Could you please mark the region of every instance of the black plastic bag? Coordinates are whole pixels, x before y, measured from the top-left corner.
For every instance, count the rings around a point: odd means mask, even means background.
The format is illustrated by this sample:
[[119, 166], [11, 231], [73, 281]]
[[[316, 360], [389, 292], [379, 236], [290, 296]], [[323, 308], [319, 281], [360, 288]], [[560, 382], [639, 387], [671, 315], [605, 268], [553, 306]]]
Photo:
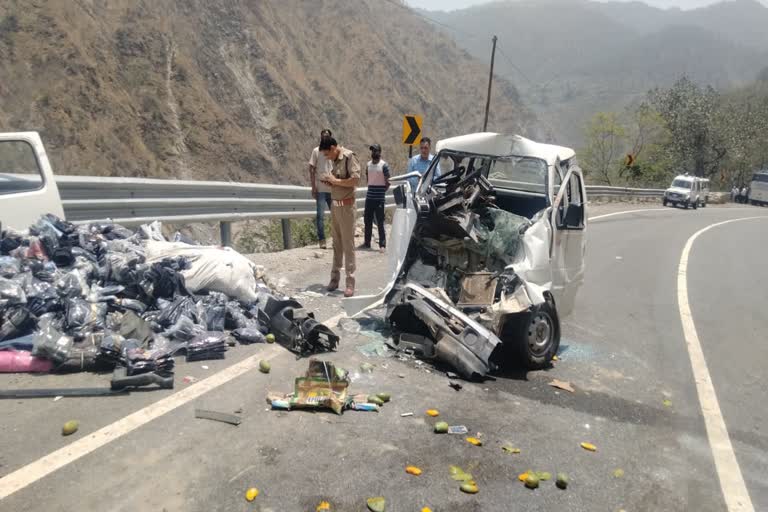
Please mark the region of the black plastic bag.
[[21, 262], [16, 258], [8, 256], [0, 256], [0, 278], [10, 278], [21, 272]]
[[171, 305], [163, 309], [158, 319], [158, 323], [162, 326], [166, 328], [176, 323], [180, 317], [187, 317], [195, 322], [198, 320], [196, 306], [192, 299], [189, 297], [182, 297], [173, 301]]
[[185, 316], [181, 316], [171, 327], [162, 332], [163, 336], [176, 340], [187, 341], [205, 332], [205, 327], [194, 323], [191, 319]]
[[240, 344], [262, 343], [267, 341], [265, 336], [258, 327], [246, 327], [237, 329], [231, 332], [233, 336]]
[[32, 355], [49, 359], [58, 365], [64, 363], [69, 358], [69, 354], [74, 342], [73, 338], [65, 335], [59, 330], [57, 321], [51, 315], [45, 315], [38, 321], [38, 329], [34, 335]]
[[0, 307], [5, 307], [11, 305], [25, 304], [27, 300], [26, 294], [23, 287], [22, 279], [18, 278], [12, 280], [0, 277]]
[[66, 314], [65, 319], [65, 323], [67, 330], [78, 334], [82, 334], [90, 330], [103, 330], [105, 326], [105, 320], [108, 306], [104, 303], [99, 303], [89, 302], [82, 299], [70, 299], [65, 305]]
[[226, 342], [227, 334], [219, 332], [204, 332], [187, 343], [187, 355], [186, 359], [188, 362], [193, 361], [216, 359], [224, 359], [227, 348]]
[[0, 341], [21, 337], [32, 332], [35, 326], [37, 319], [26, 306], [9, 306], [0, 311]]

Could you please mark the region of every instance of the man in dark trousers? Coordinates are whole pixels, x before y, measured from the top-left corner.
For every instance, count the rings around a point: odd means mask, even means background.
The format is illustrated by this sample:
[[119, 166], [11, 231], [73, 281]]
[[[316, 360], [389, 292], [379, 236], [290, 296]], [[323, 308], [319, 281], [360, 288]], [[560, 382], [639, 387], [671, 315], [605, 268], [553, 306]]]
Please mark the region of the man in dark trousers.
[[386, 246], [386, 240], [384, 223], [385, 201], [385, 195], [390, 185], [390, 170], [387, 162], [381, 159], [381, 145], [375, 143], [369, 147], [371, 154], [371, 160], [367, 163], [366, 176], [368, 185], [365, 204], [364, 217], [364, 242], [359, 249], [371, 249], [372, 227], [374, 218], [377, 224], [379, 249], [383, 252]]
[[355, 189], [360, 179], [360, 165], [358, 159], [352, 151], [340, 146], [334, 138], [329, 137], [321, 140], [319, 150], [331, 164], [330, 173], [323, 178], [323, 182], [331, 187], [331, 215], [333, 242], [333, 263], [328, 290], [332, 291], [338, 288], [340, 280], [340, 269], [344, 263], [346, 273], [345, 296], [350, 297], [354, 295], [355, 287], [355, 271], [356, 267], [354, 242], [356, 210], [355, 199]]

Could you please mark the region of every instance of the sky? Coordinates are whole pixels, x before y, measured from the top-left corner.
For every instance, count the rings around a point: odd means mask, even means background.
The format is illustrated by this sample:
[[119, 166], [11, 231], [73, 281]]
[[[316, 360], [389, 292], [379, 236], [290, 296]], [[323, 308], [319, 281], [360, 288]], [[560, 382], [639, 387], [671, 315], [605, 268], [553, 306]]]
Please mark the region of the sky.
[[[431, 10], [453, 10], [488, 2], [489, 0], [406, 0], [407, 4], [411, 6]], [[677, 7], [684, 9], [690, 9], [705, 6], [721, 0], [644, 0], [647, 4], [662, 8]], [[760, 0], [767, 6], [768, 6], [768, 0]], [[614, 1], [633, 1], [631, 0], [611, 0]]]

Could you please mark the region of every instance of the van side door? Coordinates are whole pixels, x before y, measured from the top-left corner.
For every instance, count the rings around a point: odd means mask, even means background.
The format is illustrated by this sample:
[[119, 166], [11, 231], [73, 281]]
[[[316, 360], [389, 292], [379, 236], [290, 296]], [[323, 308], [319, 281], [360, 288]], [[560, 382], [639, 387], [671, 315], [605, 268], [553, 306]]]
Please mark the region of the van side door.
[[552, 259], [553, 271], [553, 280], [552, 287], [559, 313], [566, 316], [573, 308], [577, 291], [584, 279], [586, 243], [585, 231], [587, 223], [586, 210], [586, 191], [581, 171], [575, 164], [571, 164], [567, 170], [561, 168], [564, 178], [552, 202], [551, 220], [553, 228]]

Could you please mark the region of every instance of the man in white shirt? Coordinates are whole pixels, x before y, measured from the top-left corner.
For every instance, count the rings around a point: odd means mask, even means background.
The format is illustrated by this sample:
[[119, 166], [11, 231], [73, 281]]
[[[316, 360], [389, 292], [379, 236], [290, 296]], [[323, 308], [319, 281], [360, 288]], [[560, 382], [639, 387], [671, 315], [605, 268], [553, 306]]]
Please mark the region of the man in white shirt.
[[[312, 196], [316, 201], [316, 227], [319, 246], [322, 250], [327, 248], [324, 226], [325, 205], [331, 211], [331, 187], [321, 180], [330, 173], [331, 165], [320, 151], [318, 146], [313, 149], [309, 162], [309, 177], [312, 189]], [[321, 130], [321, 140], [332, 137], [332, 132], [328, 129]]]

